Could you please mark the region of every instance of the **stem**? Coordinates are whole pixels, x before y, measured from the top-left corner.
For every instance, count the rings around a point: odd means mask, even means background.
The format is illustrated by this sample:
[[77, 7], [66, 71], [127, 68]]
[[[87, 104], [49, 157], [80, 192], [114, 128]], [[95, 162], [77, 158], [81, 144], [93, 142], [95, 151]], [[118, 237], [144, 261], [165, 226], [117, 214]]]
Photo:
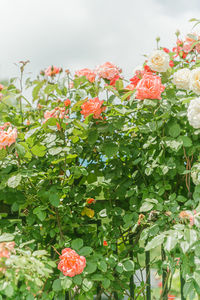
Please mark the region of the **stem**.
[[[135, 276], [131, 275], [130, 280], [130, 285], [129, 283], [130, 289], [130, 293], [131, 299], [134, 299], [135, 289], [134, 281], [134, 277]], [[131, 235], [129, 238], [129, 243], [133, 248], [133, 238]], [[131, 260], [133, 260], [133, 251], [131, 248], [130, 255]]]
[[150, 300], [151, 300], [151, 283], [150, 268], [150, 251], [146, 251], [145, 254], [145, 258], [146, 274], [146, 294], [147, 298], [145, 299]]
[[[161, 299], [164, 300], [168, 300], [168, 293], [167, 284], [168, 276], [167, 271], [164, 267], [163, 269], [162, 278], [162, 283], [163, 291], [162, 289]], [[161, 253], [162, 261], [163, 263], [166, 259], [166, 255], [162, 244], [161, 249]]]
[[186, 300], [186, 298], [184, 296], [183, 290], [185, 282], [185, 281], [182, 275], [181, 268], [180, 269], [180, 276], [181, 290], [181, 300]]

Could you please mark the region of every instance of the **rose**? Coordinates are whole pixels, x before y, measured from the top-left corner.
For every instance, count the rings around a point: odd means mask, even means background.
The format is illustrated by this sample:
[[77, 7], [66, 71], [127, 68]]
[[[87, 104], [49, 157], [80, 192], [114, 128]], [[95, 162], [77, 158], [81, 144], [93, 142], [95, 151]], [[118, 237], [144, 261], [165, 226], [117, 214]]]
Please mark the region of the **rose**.
[[191, 175], [193, 182], [195, 185], [199, 185], [200, 183], [200, 163], [195, 163], [192, 167], [191, 171]]
[[200, 128], [200, 98], [198, 98], [191, 100], [191, 101], [188, 107], [187, 114], [188, 119], [189, 123], [192, 127], [196, 129]]
[[64, 276], [74, 277], [74, 276], [82, 273], [86, 265], [86, 260], [84, 256], [80, 256], [73, 250], [69, 248], [66, 248], [62, 250], [62, 255], [58, 258], [60, 258], [60, 261], [58, 265], [58, 269], [62, 272]]
[[185, 68], [184, 68], [182, 69], [181, 69], [174, 73], [172, 82], [176, 85], [177, 88], [181, 89], [185, 89], [185, 90], [189, 89], [190, 80], [190, 76], [191, 72], [189, 69]]
[[49, 66], [45, 71], [45, 75], [48, 76], [54, 76], [59, 73], [61, 72], [61, 68], [58, 68], [54, 66]]
[[143, 78], [141, 79], [137, 85], [136, 90], [136, 98], [141, 100], [148, 99], [161, 99], [161, 93], [164, 91], [165, 87], [161, 82], [161, 78], [159, 76], [147, 74], [144, 74]]
[[121, 73], [121, 70], [115, 65], [109, 62], [107, 62], [97, 67], [96, 70], [95, 69], [97, 75], [101, 78], [102, 78], [106, 79], [111, 80], [115, 77]]
[[93, 71], [87, 68], [86, 68], [79, 70], [75, 72], [75, 75], [79, 77], [84, 76], [89, 80], [87, 81], [94, 82], [96, 77], [96, 73]]
[[166, 72], [169, 67], [170, 58], [168, 54], [165, 51], [161, 50], [156, 50], [149, 56], [147, 64], [153, 71], [162, 72]]
[[81, 114], [84, 115], [84, 119], [85, 118], [91, 114], [93, 114], [93, 118], [96, 119], [102, 119], [101, 113], [107, 108], [103, 107], [102, 106], [102, 105], [104, 101], [100, 101], [98, 97], [97, 97], [93, 99], [90, 99], [84, 103], [81, 107], [82, 111], [81, 110]]
[[[4, 149], [7, 145], [9, 148], [12, 144], [16, 142], [17, 136], [17, 130], [16, 128], [12, 128], [9, 123], [5, 123], [3, 127], [2, 125], [0, 128], [0, 151], [3, 147]], [[6, 130], [5, 130], [8, 125], [9, 127], [6, 132]]]
[[200, 68], [197, 68], [191, 71], [190, 82], [190, 89], [197, 94], [200, 95]]

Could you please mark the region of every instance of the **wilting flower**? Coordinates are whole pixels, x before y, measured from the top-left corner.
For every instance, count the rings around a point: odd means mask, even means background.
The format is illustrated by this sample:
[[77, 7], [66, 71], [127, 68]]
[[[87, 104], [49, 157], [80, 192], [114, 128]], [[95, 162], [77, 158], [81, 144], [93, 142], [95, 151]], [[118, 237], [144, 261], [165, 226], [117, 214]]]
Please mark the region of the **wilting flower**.
[[177, 88], [181, 89], [185, 89], [185, 90], [189, 89], [190, 80], [190, 76], [191, 72], [189, 69], [185, 68], [184, 68], [182, 69], [181, 69], [174, 73], [172, 82], [176, 85]]
[[113, 78], [121, 73], [121, 70], [115, 65], [109, 62], [107, 62], [97, 67], [95, 71], [97, 75], [101, 78], [108, 79], [108, 80], [112, 80]]
[[94, 216], [94, 212], [95, 214], [94, 210], [86, 207], [85, 206], [81, 213], [82, 216], [86, 216], [85, 215], [89, 217], [89, 218], [93, 218]]
[[191, 226], [193, 226], [195, 223], [195, 215], [193, 211], [193, 213], [189, 211], [182, 211], [179, 213], [179, 217], [183, 222], [187, 220], [189, 221]]
[[96, 77], [96, 73], [93, 71], [87, 68], [86, 68], [79, 70], [75, 72], [75, 75], [79, 77], [84, 76], [89, 80], [87, 81], [94, 82]]
[[195, 93], [199, 95], [200, 95], [200, 68], [197, 68], [191, 71], [190, 82], [190, 89]]
[[53, 118], [57, 118], [64, 119], [64, 117], [67, 117], [68, 110], [65, 110], [65, 108], [57, 107], [55, 108], [54, 109], [50, 111], [46, 111], [44, 114], [45, 121], [42, 123], [45, 123], [48, 119]]
[[0, 258], [5, 257], [5, 258], [9, 258], [10, 257], [10, 253], [13, 251], [15, 244], [14, 240], [13, 242], [4, 242], [0, 243]]
[[[0, 151], [3, 147], [5, 150], [6, 146], [10, 147], [12, 144], [16, 142], [17, 136], [17, 129], [10, 126], [10, 123], [6, 123], [2, 126], [0, 126]], [[7, 126], [8, 128], [6, 131]]]
[[81, 106], [81, 110], [82, 108], [81, 114], [84, 115], [84, 119], [85, 118], [91, 114], [93, 114], [93, 118], [96, 119], [102, 119], [101, 113], [105, 111], [106, 107], [102, 107], [102, 105], [104, 101], [100, 101], [98, 97], [97, 97], [93, 99], [90, 99], [87, 101], [82, 105]]
[[165, 87], [161, 82], [161, 78], [158, 76], [154, 75], [144, 74], [143, 78], [140, 80], [136, 87], [137, 92], [136, 93], [136, 98], [141, 100], [148, 99], [161, 99], [161, 93], [164, 91]]
[[154, 71], [161, 72], [166, 72], [169, 67], [169, 63], [170, 59], [168, 54], [165, 51], [161, 50], [156, 50], [149, 56], [148, 61], [147, 65]]
[[45, 71], [45, 75], [48, 76], [55, 76], [57, 74], [61, 72], [61, 68], [60, 68], [53, 66], [49, 66]]
[[75, 276], [82, 273], [86, 265], [86, 260], [84, 256], [79, 256], [75, 251], [70, 248], [66, 248], [62, 250], [62, 255], [58, 258], [60, 258], [60, 261], [58, 265], [58, 269], [62, 272], [64, 276], [74, 277]]
[[200, 128], [200, 98], [196, 98], [196, 99], [191, 100], [189, 106], [188, 105], [187, 115], [189, 123], [192, 127], [196, 129]]

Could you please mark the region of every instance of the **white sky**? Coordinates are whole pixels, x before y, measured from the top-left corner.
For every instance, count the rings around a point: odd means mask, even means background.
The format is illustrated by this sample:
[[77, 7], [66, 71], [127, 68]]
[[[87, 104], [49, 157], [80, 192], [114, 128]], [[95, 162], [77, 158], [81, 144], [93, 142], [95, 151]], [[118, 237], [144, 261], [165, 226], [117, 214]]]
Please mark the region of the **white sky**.
[[174, 32], [178, 29], [184, 34], [191, 31], [192, 24], [187, 21], [193, 17], [200, 18], [200, 0], [194, 0], [74, 0], [0, 0], [0, 40], [1, 44], [0, 51], [0, 79], [16, 76], [19, 71], [14, 64], [21, 60], [31, 60], [26, 72], [36, 73], [50, 65], [71, 69], [72, 71], [86, 67], [93, 68], [99, 64], [110, 61], [120, 66], [125, 74], [130, 74], [135, 67], [144, 62], [143, 54], [149, 54], [156, 46], [155, 37], [161, 36], [161, 46], [172, 47], [175, 40]]

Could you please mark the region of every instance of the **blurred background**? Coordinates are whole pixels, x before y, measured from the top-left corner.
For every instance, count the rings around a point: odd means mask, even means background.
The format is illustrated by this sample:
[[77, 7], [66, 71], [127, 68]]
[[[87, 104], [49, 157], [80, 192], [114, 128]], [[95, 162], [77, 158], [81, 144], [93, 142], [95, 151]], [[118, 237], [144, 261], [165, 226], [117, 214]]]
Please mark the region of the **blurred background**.
[[0, 54], [0, 80], [19, 75], [19, 68], [14, 64], [22, 60], [31, 60], [26, 69], [26, 73], [36, 75], [40, 70], [52, 65], [69, 69], [73, 71], [86, 67], [93, 68], [97, 65], [109, 61], [121, 67], [125, 75], [131, 76], [133, 69], [144, 61], [143, 55], [147, 54], [156, 48], [156, 37], [161, 36], [160, 46], [171, 48], [176, 40], [175, 32], [178, 28], [183, 35], [191, 31], [193, 24], [187, 21], [191, 18], [199, 18], [200, 12], [200, 0], [142, 0], [138, 1], [133, 0], [29, 0], [0, 0], [1, 7], [0, 24], [0, 35], [1, 41]]

